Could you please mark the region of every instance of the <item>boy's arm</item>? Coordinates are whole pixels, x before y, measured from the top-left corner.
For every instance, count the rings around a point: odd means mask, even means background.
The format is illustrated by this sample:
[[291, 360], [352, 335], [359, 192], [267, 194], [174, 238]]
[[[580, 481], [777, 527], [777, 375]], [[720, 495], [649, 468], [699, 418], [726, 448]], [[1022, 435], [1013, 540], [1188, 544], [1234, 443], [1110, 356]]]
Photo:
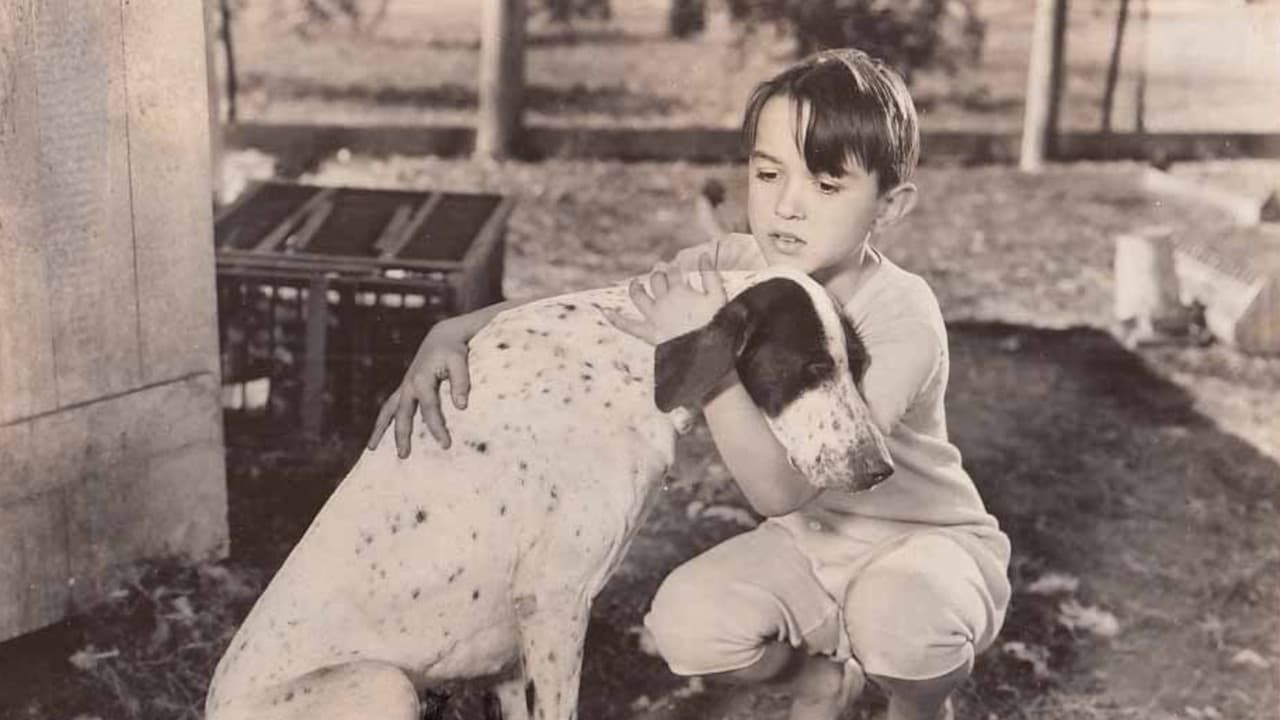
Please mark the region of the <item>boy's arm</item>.
[[754, 509], [764, 516], [784, 515], [806, 504], [821, 491], [792, 466], [785, 450], [772, 433], [762, 412], [754, 403], [738, 379], [736, 371], [730, 371], [723, 389], [703, 405], [703, 412], [715, 444], [730, 473]]
[[399, 456], [405, 458], [410, 453], [414, 411], [420, 409], [422, 418], [432, 436], [444, 447], [449, 447], [450, 438], [440, 407], [439, 390], [443, 380], [449, 380], [452, 400], [457, 409], [465, 408], [470, 384], [467, 357], [467, 342], [501, 312], [546, 297], [536, 296], [519, 300], [507, 300], [438, 322], [422, 341], [400, 384], [382, 405], [367, 445], [370, 450], [374, 450], [393, 421], [395, 442]]

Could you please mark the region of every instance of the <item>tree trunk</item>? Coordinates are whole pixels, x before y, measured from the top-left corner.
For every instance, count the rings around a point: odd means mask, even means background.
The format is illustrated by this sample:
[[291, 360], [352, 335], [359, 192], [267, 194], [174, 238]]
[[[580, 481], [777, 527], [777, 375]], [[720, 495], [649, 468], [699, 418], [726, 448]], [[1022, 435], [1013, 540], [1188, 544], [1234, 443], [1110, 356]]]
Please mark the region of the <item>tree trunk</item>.
[[1106, 76], [1106, 81], [1102, 103], [1102, 118], [1101, 129], [1105, 133], [1111, 132], [1112, 117], [1115, 92], [1118, 82], [1124, 39], [1128, 16], [1129, 0], [1120, 0], [1116, 23], [1115, 35], [1109, 64]]
[[520, 129], [523, 104], [525, 25], [526, 11], [525, 0], [483, 0], [479, 85], [479, 103], [477, 121], [475, 152], [477, 156], [497, 159], [508, 157], [512, 152], [515, 138]]
[[1067, 4], [1067, 0], [1037, 0], [1028, 72], [1020, 162], [1022, 171], [1035, 172], [1041, 168], [1046, 157], [1054, 155], [1058, 121], [1057, 117], [1062, 78]]

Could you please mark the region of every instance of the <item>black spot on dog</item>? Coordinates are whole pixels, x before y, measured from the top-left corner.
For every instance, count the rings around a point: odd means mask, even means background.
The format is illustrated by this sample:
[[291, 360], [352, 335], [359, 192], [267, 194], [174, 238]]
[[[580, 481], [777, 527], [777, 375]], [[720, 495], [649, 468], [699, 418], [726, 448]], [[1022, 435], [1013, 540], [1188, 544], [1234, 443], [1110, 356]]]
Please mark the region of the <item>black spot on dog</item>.
[[584, 373], [579, 377], [585, 382], [589, 382], [593, 379], [591, 375], [586, 373]]
[[590, 369], [594, 369], [594, 365], [589, 361], [583, 361], [583, 365], [587, 368]]
[[411, 593], [411, 598], [417, 600], [421, 594], [421, 590], [418, 588], [414, 588]]
[[551, 498], [554, 500], [558, 499], [558, 492], [556, 487], [552, 486], [549, 493]]
[[525, 699], [527, 712], [532, 716], [536, 700], [536, 687], [534, 681], [531, 680], [526, 683], [525, 690]]
[[563, 403], [567, 405], [572, 403], [572, 398], [567, 396], [563, 398]]
[[547, 660], [554, 663], [556, 660], [556, 655], [554, 649], [547, 654]]
[[480, 595], [480, 590], [478, 589], [474, 589], [472, 595], [472, 602], [477, 601]]
[[504, 504], [500, 506], [499, 512], [500, 516], [505, 516], [507, 512], [507, 506]]
[[567, 311], [572, 312], [577, 310], [577, 305], [570, 303], [561, 303], [561, 307]]
[[420, 508], [416, 510], [415, 517], [415, 524], [421, 524], [425, 522], [427, 518], [427, 514], [425, 510]]
[[447, 577], [446, 582], [451, 584], [455, 581], [457, 577], [461, 574], [463, 570], [462, 568], [459, 568], [456, 570]]
[[478, 539], [478, 532], [473, 530], [471, 533], [471, 538], [473, 541]]
[[479, 453], [483, 454], [487, 452], [487, 443], [482, 441], [481, 442], [475, 443], [474, 447]]
[[605, 401], [603, 406], [607, 409], [612, 407], [612, 405], [611, 401]]
[[500, 350], [504, 350], [509, 349], [510, 345], [505, 342], [500, 342], [495, 346]]
[[524, 471], [528, 470], [528, 464], [524, 461], [519, 461], [518, 466], [519, 470]]

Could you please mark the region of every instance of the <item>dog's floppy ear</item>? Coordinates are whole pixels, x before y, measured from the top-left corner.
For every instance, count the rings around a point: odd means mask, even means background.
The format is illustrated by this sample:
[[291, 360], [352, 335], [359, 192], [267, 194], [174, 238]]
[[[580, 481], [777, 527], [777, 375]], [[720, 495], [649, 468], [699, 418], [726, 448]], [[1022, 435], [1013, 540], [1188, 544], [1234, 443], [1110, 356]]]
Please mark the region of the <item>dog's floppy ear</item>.
[[732, 368], [754, 324], [753, 314], [746, 303], [736, 298], [721, 308], [706, 326], [659, 344], [655, 349], [655, 403], [662, 412], [669, 412], [677, 407], [697, 408], [701, 405], [704, 398]]

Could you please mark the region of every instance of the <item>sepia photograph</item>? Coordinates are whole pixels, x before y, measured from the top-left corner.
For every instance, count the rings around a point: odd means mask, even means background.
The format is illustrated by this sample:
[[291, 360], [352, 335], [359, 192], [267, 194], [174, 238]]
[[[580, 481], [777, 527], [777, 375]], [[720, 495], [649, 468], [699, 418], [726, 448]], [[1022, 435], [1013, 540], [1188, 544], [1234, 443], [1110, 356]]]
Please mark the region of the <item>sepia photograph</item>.
[[0, 720], [1280, 720], [1280, 0], [0, 0]]

